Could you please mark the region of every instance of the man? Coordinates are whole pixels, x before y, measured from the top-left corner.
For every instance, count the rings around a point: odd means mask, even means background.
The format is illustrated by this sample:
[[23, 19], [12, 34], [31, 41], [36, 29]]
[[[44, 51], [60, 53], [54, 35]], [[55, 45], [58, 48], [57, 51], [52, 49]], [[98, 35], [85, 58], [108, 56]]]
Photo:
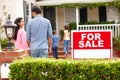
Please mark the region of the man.
[[30, 21], [28, 22], [27, 27], [27, 34], [26, 32], [27, 36], [27, 42], [30, 47], [30, 53], [31, 57], [37, 58], [35, 57], [42, 57], [40, 58], [44, 57], [48, 57], [48, 51], [51, 52], [52, 46], [52, 29], [50, 21], [48, 19], [44, 18], [40, 15], [41, 13], [41, 9], [39, 7], [35, 6], [32, 8], [32, 14], [34, 18]]

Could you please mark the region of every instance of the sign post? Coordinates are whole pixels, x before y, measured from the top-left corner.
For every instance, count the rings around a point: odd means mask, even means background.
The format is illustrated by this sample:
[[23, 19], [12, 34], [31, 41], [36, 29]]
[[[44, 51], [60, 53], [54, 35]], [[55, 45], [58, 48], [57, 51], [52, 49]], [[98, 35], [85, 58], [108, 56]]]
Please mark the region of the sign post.
[[72, 46], [71, 44], [72, 50], [72, 57], [73, 59], [88, 58], [111, 58], [113, 57], [112, 46], [112, 31], [110, 30], [93, 30], [95, 31], [91, 30], [86, 30], [82, 31], [72, 31], [71, 36], [71, 40]]

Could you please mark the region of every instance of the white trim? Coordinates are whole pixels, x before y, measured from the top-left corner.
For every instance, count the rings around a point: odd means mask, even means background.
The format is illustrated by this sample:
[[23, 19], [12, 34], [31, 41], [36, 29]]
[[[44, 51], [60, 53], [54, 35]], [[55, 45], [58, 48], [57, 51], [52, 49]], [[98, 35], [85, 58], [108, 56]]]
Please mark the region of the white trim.
[[76, 21], [77, 29], [78, 31], [79, 21], [79, 8], [76, 8]]
[[120, 32], [120, 24], [98, 24], [94, 25], [79, 25], [77, 29], [78, 29], [79, 32], [79, 30], [81, 31], [84, 30], [82, 31], [89, 30], [112, 30], [113, 34], [113, 37], [118, 37]]
[[65, 13], [66, 15], [66, 8], [63, 8], [64, 12], [64, 25], [67, 25], [66, 20]]
[[55, 7], [55, 11], [56, 19], [56, 34], [59, 35], [59, 31], [57, 30], [59, 30], [58, 23], [58, 15], [57, 17], [58, 13], [58, 9], [59, 8]]
[[44, 6], [54, 5], [58, 5], [70, 3], [93, 3], [106, 2], [110, 2], [115, 0], [42, 0], [44, 1], [40, 1], [36, 2], [37, 5]]
[[[65, 15], [66, 11], [64, 7], [63, 9], [64, 11], [64, 25], [68, 25], [66, 23]], [[63, 25], [63, 27], [64, 27], [64, 26]]]

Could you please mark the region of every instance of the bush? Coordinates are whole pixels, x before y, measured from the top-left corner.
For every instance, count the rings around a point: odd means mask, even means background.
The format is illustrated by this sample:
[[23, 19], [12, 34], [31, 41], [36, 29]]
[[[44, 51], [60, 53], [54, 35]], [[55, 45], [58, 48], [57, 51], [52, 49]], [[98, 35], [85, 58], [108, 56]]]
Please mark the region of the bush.
[[25, 59], [19, 60], [15, 60], [10, 66], [10, 71], [9, 76], [10, 80], [119, 80], [120, 78], [120, 60], [118, 59], [102, 60], [103, 59], [95, 60], [64, 60], [58, 59], [60, 60], [45, 58], [35, 58], [37, 59], [31, 58], [27, 58]]
[[[93, 21], [89, 21], [91, 22], [86, 22], [85, 25], [96, 24], [114, 24], [114, 21], [109, 21], [103, 22]], [[80, 25], [82, 24], [81, 22]], [[84, 24], [83, 23], [83, 25], [84, 25]]]
[[64, 30], [60, 30], [61, 39], [60, 39], [62, 42], [64, 34]]
[[[97, 24], [114, 24], [114, 21], [110, 21], [102, 22], [94, 21], [90, 21], [88, 22], [87, 22], [83, 24], [84, 23], [79, 23], [80, 25], [84, 25]], [[71, 22], [73, 23], [69, 23], [70, 30], [76, 30], [77, 29], [76, 24], [76, 22]]]
[[70, 30], [76, 30], [77, 28], [76, 27], [76, 23], [74, 22], [70, 23], [69, 22], [69, 26]]
[[[0, 40], [1, 42], [1, 47], [3, 50], [6, 46], [7, 48], [8, 43], [8, 39], [6, 38]], [[12, 42], [13, 47], [14, 45], [13, 40]]]
[[119, 51], [120, 51], [120, 36], [119, 34], [118, 38], [113, 37], [113, 46], [114, 50]]
[[[89, 21], [91, 22], [86, 22], [85, 25], [95, 24], [99, 24], [99, 22], [97, 21]], [[82, 24], [81, 22], [80, 25]], [[83, 23], [83, 25], [84, 25], [84, 24]]]
[[6, 47], [7, 47], [8, 43], [8, 39], [4, 38], [6, 39], [1, 39], [0, 42], [1, 40], [1, 45], [2, 49]]

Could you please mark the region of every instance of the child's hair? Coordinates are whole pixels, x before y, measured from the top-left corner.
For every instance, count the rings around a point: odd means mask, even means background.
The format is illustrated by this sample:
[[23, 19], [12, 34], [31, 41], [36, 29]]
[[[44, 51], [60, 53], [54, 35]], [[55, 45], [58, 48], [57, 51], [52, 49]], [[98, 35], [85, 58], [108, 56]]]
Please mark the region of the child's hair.
[[53, 29], [52, 34], [55, 35], [56, 31], [54, 30]]
[[69, 27], [70, 26], [66, 25], [64, 27], [66, 31], [67, 29], [69, 33], [70, 31]]

